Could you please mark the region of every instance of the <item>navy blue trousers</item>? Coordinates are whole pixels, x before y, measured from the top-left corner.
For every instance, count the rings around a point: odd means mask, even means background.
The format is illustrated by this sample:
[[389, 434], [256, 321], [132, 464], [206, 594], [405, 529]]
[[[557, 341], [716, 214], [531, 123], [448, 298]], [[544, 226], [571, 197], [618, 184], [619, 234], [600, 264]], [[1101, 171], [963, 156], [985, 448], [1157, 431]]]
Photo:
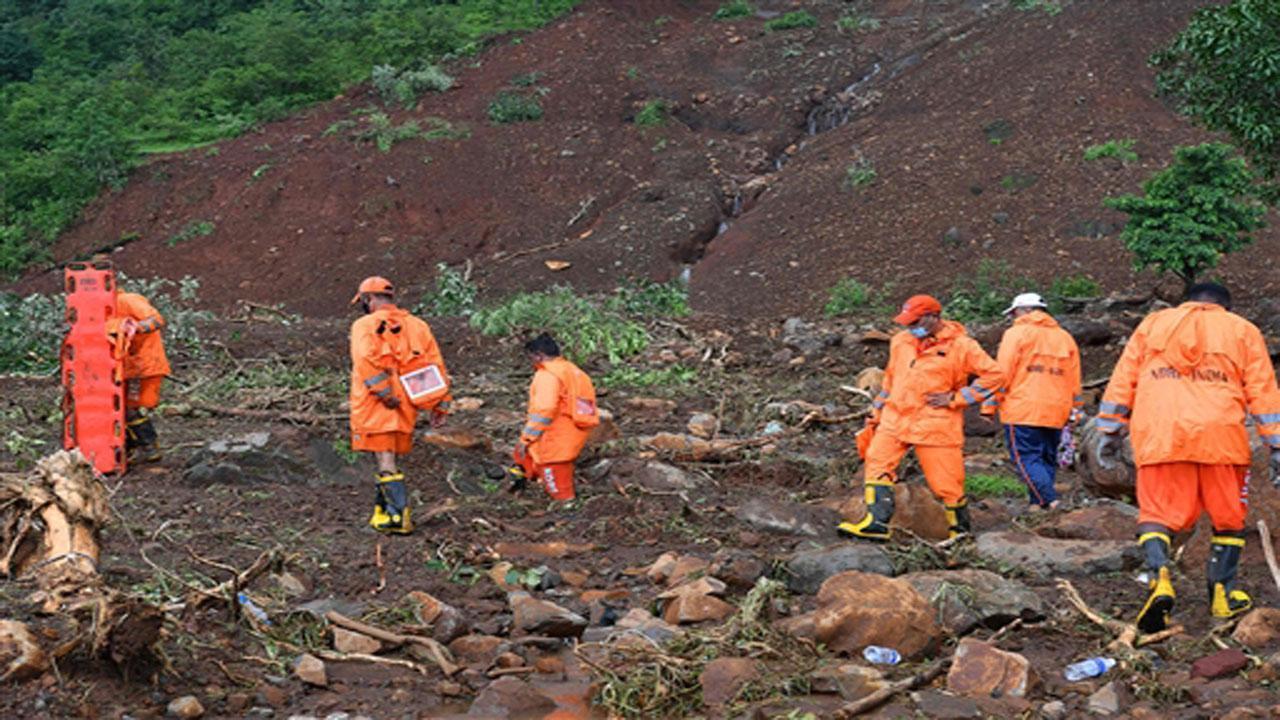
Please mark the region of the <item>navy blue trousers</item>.
[[1030, 426], [1005, 425], [1005, 438], [1014, 470], [1027, 487], [1030, 503], [1044, 507], [1058, 499], [1054, 485], [1058, 464], [1057, 452], [1062, 429]]

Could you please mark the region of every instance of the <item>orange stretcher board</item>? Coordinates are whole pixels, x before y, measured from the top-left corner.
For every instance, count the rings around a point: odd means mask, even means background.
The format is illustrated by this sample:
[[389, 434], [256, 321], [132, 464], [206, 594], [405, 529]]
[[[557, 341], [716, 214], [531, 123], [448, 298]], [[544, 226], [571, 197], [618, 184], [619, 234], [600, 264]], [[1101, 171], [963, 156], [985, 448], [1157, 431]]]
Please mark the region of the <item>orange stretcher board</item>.
[[66, 320], [69, 330], [64, 341], [61, 353], [64, 421], [64, 449], [78, 448], [100, 473], [121, 473], [125, 472], [125, 403], [122, 354], [118, 352], [108, 333], [115, 326], [116, 292], [114, 271], [110, 262], [71, 263], [65, 268]]

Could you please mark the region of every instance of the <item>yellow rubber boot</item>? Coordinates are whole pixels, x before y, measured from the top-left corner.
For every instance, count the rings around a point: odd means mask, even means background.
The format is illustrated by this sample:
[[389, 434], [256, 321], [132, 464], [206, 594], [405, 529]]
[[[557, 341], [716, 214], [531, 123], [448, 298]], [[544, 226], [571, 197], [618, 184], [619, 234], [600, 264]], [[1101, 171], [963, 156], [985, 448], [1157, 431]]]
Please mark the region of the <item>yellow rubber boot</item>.
[[954, 538], [963, 534], [971, 533], [971, 521], [966, 498], [962, 498], [957, 504], [944, 504], [945, 515], [949, 525], [949, 538]]
[[1248, 593], [1234, 588], [1239, 560], [1245, 543], [1242, 533], [1223, 533], [1214, 535], [1211, 541], [1211, 551], [1206, 575], [1209, 588], [1211, 615], [1217, 619], [1227, 619], [1240, 614], [1252, 608], [1252, 601]]
[[846, 537], [885, 541], [889, 540], [891, 535], [889, 523], [894, 513], [893, 485], [882, 483], [867, 483], [865, 488], [866, 514], [858, 521], [842, 521], [837, 527], [838, 534]]
[[1159, 632], [1167, 628], [1168, 624], [1168, 619], [1173, 609], [1176, 596], [1171, 582], [1170, 569], [1166, 566], [1158, 569], [1156, 577], [1149, 582], [1150, 593], [1148, 598], [1137, 618], [1137, 627], [1144, 633], [1149, 634]]
[[398, 473], [382, 473], [378, 477], [378, 494], [373, 515], [370, 520], [370, 525], [378, 532], [398, 534], [408, 534], [412, 532], [411, 511], [408, 505], [407, 487], [404, 482], [404, 474]]

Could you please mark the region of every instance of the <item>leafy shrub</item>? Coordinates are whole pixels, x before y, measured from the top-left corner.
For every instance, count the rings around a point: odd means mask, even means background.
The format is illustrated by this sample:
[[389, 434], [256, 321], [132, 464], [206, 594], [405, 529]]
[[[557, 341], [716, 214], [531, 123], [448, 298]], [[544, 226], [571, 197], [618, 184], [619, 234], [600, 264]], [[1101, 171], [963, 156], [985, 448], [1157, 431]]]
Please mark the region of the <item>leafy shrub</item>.
[[720, 5], [714, 15], [714, 19], [719, 20], [732, 20], [752, 16], [755, 12], [753, 7], [745, 0], [731, 0]]
[[1049, 290], [1049, 295], [1056, 298], [1090, 298], [1097, 297], [1101, 292], [1101, 287], [1099, 283], [1085, 275], [1073, 275], [1069, 276], [1061, 276], [1054, 279]]
[[487, 111], [489, 119], [496, 124], [504, 124], [540, 120], [543, 114], [543, 110], [537, 98], [531, 95], [503, 91], [499, 93], [489, 105]]
[[984, 260], [979, 263], [975, 272], [958, 280], [953, 286], [949, 300], [945, 304], [946, 315], [961, 322], [984, 322], [1000, 318], [1012, 296], [1030, 289], [1031, 283], [1028, 279], [1016, 275], [1007, 262]]
[[534, 87], [542, 77], [542, 73], [538, 71], [533, 71], [528, 73], [518, 75], [512, 78], [511, 85], [518, 87]]
[[871, 31], [879, 29], [881, 25], [881, 21], [875, 18], [867, 16], [857, 11], [851, 11], [842, 15], [837, 21], [836, 26], [839, 31], [844, 32], [848, 32]]
[[654, 99], [646, 102], [642, 109], [634, 116], [634, 123], [638, 126], [657, 126], [665, 123], [667, 115], [667, 110], [665, 102], [660, 99]]
[[1026, 487], [1019, 479], [1010, 476], [978, 473], [967, 475], [965, 482], [965, 493], [974, 498], [1009, 497], [1018, 497], [1026, 494]]
[[865, 158], [861, 158], [849, 164], [846, 169], [844, 181], [846, 188], [853, 188], [865, 186], [870, 184], [877, 178], [877, 173], [871, 161]]
[[211, 235], [215, 229], [214, 223], [204, 220], [193, 220], [186, 225], [177, 233], [169, 238], [166, 242], [167, 247], [173, 247], [182, 242], [190, 240], [196, 237], [203, 237]]
[[570, 287], [557, 285], [545, 291], [519, 294], [496, 307], [477, 310], [471, 317], [471, 325], [484, 335], [525, 335], [546, 331], [555, 336], [568, 356], [582, 360], [603, 356], [615, 363], [642, 351], [648, 345], [648, 333], [642, 325], [606, 308], [588, 298], [576, 295]]
[[854, 278], [844, 278], [829, 290], [829, 298], [824, 307], [824, 314], [828, 317], [850, 315], [868, 306], [872, 300], [872, 292], [869, 286]]
[[695, 368], [679, 365], [672, 365], [667, 367], [643, 369], [627, 366], [617, 367], [605, 373], [599, 380], [600, 386], [614, 388], [621, 387], [636, 388], [670, 387], [689, 384], [698, 376]]
[[805, 11], [792, 11], [770, 20], [765, 23], [766, 30], [771, 32], [814, 27], [817, 25], [817, 21], [812, 15]]
[[1264, 227], [1265, 208], [1259, 201], [1254, 175], [1230, 145], [1208, 142], [1197, 146], [1176, 148], [1173, 164], [1143, 182], [1143, 196], [1128, 195], [1104, 199], [1104, 205], [1128, 214], [1129, 219], [1120, 237], [1134, 257], [1135, 269], [1152, 268], [1178, 276], [1189, 288], [1203, 272], [1216, 266], [1223, 255], [1239, 250], [1252, 242], [1251, 232]]
[[690, 311], [688, 300], [687, 288], [678, 281], [659, 283], [642, 279], [634, 279], [618, 288], [606, 302], [606, 308], [630, 317], [648, 318], [653, 317], [682, 317], [688, 315]]
[[1115, 158], [1124, 163], [1135, 162], [1139, 159], [1137, 153], [1132, 150], [1137, 140], [1132, 139], [1122, 139], [1120, 140], [1110, 140], [1104, 143], [1093, 145], [1085, 149], [1083, 156], [1085, 161], [1092, 161], [1104, 158]]
[[419, 96], [428, 91], [443, 92], [453, 87], [454, 79], [435, 65], [429, 65], [421, 69], [398, 71], [390, 65], [375, 65], [371, 73], [371, 83], [385, 103], [398, 102], [407, 108], [415, 104]]
[[437, 272], [434, 290], [424, 295], [420, 303], [415, 308], [413, 312], [435, 316], [469, 316], [474, 310], [479, 288], [470, 279], [470, 266], [463, 272], [442, 263], [436, 265]]

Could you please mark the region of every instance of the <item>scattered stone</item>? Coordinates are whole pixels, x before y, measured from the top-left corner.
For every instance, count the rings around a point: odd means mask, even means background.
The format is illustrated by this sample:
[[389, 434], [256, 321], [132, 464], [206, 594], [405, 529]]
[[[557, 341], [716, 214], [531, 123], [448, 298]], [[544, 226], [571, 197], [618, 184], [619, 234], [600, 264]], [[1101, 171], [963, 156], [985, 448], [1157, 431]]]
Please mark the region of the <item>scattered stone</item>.
[[1228, 648], [1201, 658], [1192, 663], [1190, 674], [1194, 677], [1202, 677], [1208, 679], [1218, 678], [1238, 672], [1248, 665], [1248, 656], [1237, 648]]
[[670, 587], [684, 582], [690, 578], [704, 574], [709, 568], [709, 562], [695, 556], [681, 556], [674, 565], [665, 583]]
[[787, 632], [825, 644], [831, 651], [848, 654], [859, 652], [868, 645], [878, 645], [896, 649], [906, 659], [914, 658], [935, 647], [943, 634], [935, 621], [933, 607], [907, 582], [872, 574], [850, 571], [833, 576], [824, 582], [816, 597], [817, 607], [813, 612], [786, 619], [779, 624]]
[[915, 572], [898, 578], [909, 583], [936, 608], [941, 623], [948, 633], [959, 636], [967, 633], [980, 624], [990, 628], [1000, 627], [1016, 619], [1035, 620], [1044, 617], [1044, 606], [1038, 594], [1021, 583], [986, 570], [972, 569]]
[[683, 633], [679, 628], [656, 617], [644, 609], [634, 608], [617, 621], [611, 634], [615, 635], [619, 633], [636, 635], [640, 635], [652, 642], [663, 643]]
[[1116, 681], [1111, 681], [1090, 696], [1087, 704], [1090, 711], [1098, 714], [1111, 715], [1119, 712], [1122, 706], [1121, 691]]
[[1026, 658], [1019, 654], [1001, 650], [990, 644], [966, 637], [957, 646], [952, 665], [947, 676], [947, 687], [951, 692], [971, 697], [1025, 697], [1036, 678]]
[[296, 676], [305, 683], [323, 688], [328, 685], [326, 669], [324, 662], [314, 656], [304, 653], [296, 661], [293, 669]]
[[590, 576], [588, 573], [577, 570], [565, 570], [561, 572], [561, 577], [564, 582], [570, 586], [575, 587], [581, 587], [586, 583]]
[[500, 717], [541, 717], [557, 707], [555, 702], [539, 692], [530, 684], [512, 676], [505, 676], [494, 681], [479, 694], [468, 711], [469, 715]]
[[596, 548], [591, 544], [576, 544], [557, 541], [539, 543], [519, 543], [499, 542], [495, 544], [494, 549], [499, 556], [504, 557], [535, 559], [557, 559], [590, 552]]
[[378, 640], [369, 636], [338, 627], [332, 627], [334, 650], [345, 653], [370, 654], [375, 654], [382, 649], [382, 643]]
[[1280, 609], [1274, 608], [1258, 608], [1251, 611], [1242, 618], [1232, 634], [1233, 639], [1243, 645], [1252, 649], [1262, 648], [1273, 644], [1280, 640]]
[[644, 460], [637, 458], [624, 458], [617, 461], [612, 471], [615, 478], [619, 478], [621, 483], [638, 485], [647, 489], [664, 492], [691, 490], [701, 486], [698, 476], [675, 466], [655, 460]]
[[722, 595], [727, 588], [724, 582], [710, 576], [703, 576], [697, 579], [673, 588], [662, 593], [657, 596], [659, 600], [688, 596], [713, 595]]
[[839, 694], [845, 701], [855, 701], [885, 687], [883, 675], [878, 669], [850, 663], [843, 663], [836, 665], [830, 665], [819, 668], [810, 674], [811, 691], [816, 693]]
[[406, 596], [413, 608], [415, 620], [422, 625], [430, 625], [441, 615], [444, 605], [441, 601], [428, 593], [421, 591], [411, 591]]
[[461, 611], [453, 606], [441, 603], [440, 612], [432, 624], [432, 637], [439, 642], [447, 644], [457, 638], [467, 633], [470, 629], [469, 624]]
[[305, 595], [311, 591], [310, 584], [304, 577], [293, 571], [284, 571], [282, 572], [273, 574], [271, 577], [282, 591], [288, 597], [296, 597]]
[[867, 367], [860, 371], [856, 377], [853, 386], [869, 393], [874, 397], [882, 391], [885, 374], [884, 369], [877, 367]]
[[227, 713], [238, 715], [248, 708], [252, 698], [246, 693], [232, 693], [227, 695], [224, 704], [224, 708]]
[[625, 588], [614, 588], [612, 589], [600, 589], [586, 590], [579, 595], [579, 601], [585, 604], [615, 600], [625, 600], [630, 597], [630, 591]]
[[704, 704], [713, 708], [722, 706], [732, 701], [746, 684], [761, 677], [754, 661], [748, 658], [725, 657], [716, 659], [707, 664], [699, 678]]
[[656, 583], [664, 583], [671, 575], [679, 558], [677, 553], [668, 551], [662, 554], [653, 562], [645, 573], [648, 578]]
[[756, 498], [752, 498], [739, 507], [736, 516], [738, 520], [755, 529], [774, 533], [802, 535], [813, 537], [834, 536], [834, 528], [839, 522], [838, 513], [828, 508], [795, 504]]
[[521, 667], [526, 665], [524, 658], [517, 654], [512, 652], [505, 652], [498, 655], [494, 660], [493, 664], [499, 668], [508, 668]]
[[757, 580], [768, 572], [768, 568], [765, 563], [758, 558], [751, 555], [740, 553], [732, 553], [727, 557], [723, 557], [715, 561], [708, 571], [717, 578], [721, 579], [730, 587], [744, 590], [748, 590], [754, 586]]
[[472, 667], [487, 668], [494, 660], [505, 641], [497, 636], [478, 634], [466, 634], [450, 642], [448, 647], [451, 652], [461, 663]]
[[691, 434], [704, 439], [709, 439], [716, 435], [721, 424], [715, 415], [708, 413], [696, 413], [690, 417], [687, 423], [687, 428]]
[[38, 676], [48, 670], [48, 658], [26, 625], [20, 622], [11, 620], [0, 620], [0, 666], [3, 670], [0, 675], [17, 680]]
[[507, 596], [514, 615], [514, 626], [528, 634], [555, 637], [579, 637], [588, 625], [588, 621], [583, 617], [549, 601], [536, 599], [526, 592], [512, 592]]
[[788, 576], [787, 581], [788, 587], [793, 593], [814, 594], [828, 578], [841, 572], [852, 570], [890, 576], [894, 574], [893, 564], [886, 552], [878, 547], [867, 544], [846, 543], [797, 553], [787, 563]]
[[988, 559], [1019, 567], [1040, 577], [1052, 577], [1059, 574], [1098, 574], [1135, 568], [1141, 561], [1141, 549], [1132, 542], [1053, 539], [1018, 531], [984, 532], [978, 536], [976, 545], [979, 554]]
[[167, 716], [185, 719], [199, 718], [203, 715], [205, 711], [198, 699], [191, 695], [187, 695], [175, 699], [169, 703], [166, 709]]
[[624, 406], [631, 410], [650, 413], [661, 414], [668, 414], [675, 411], [677, 407], [677, 403], [673, 400], [648, 397], [631, 397], [624, 400]]
[[735, 607], [722, 600], [710, 595], [681, 595], [670, 599], [664, 610], [663, 619], [668, 623], [677, 625], [722, 620], [733, 614]]
[[1046, 703], [1040, 707], [1040, 715], [1046, 720], [1060, 720], [1066, 716], [1066, 704], [1059, 700], [1055, 700]]
[[1037, 533], [1045, 536], [1065, 539], [1130, 541], [1133, 536], [1138, 513], [1137, 508], [1122, 502], [1105, 500], [1096, 505], [1077, 509], [1053, 517], [1036, 528]]
[[448, 680], [442, 680], [437, 684], [436, 689], [439, 694], [444, 697], [457, 697], [462, 695], [466, 692], [462, 685], [456, 682]]
[[974, 699], [967, 697], [961, 697], [937, 690], [926, 690], [913, 694], [912, 698], [920, 714], [933, 720], [964, 720], [970, 718], [980, 718], [985, 716], [978, 704]]
[[565, 674], [565, 664], [563, 660], [557, 657], [543, 657], [534, 662], [534, 667], [537, 672], [542, 674], [561, 675]]
[[452, 410], [456, 412], [470, 412], [478, 410], [486, 404], [484, 399], [477, 397], [468, 396], [455, 399], [452, 404]]

